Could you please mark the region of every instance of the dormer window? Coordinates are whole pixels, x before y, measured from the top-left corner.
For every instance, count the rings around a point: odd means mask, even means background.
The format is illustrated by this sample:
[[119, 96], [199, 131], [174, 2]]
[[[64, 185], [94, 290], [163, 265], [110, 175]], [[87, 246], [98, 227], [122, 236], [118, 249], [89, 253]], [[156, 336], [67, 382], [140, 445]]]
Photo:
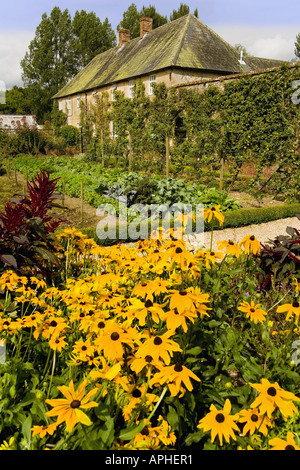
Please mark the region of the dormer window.
[[156, 83], [156, 76], [157, 75], [153, 74], [149, 76], [149, 95], [153, 95], [153, 84]]

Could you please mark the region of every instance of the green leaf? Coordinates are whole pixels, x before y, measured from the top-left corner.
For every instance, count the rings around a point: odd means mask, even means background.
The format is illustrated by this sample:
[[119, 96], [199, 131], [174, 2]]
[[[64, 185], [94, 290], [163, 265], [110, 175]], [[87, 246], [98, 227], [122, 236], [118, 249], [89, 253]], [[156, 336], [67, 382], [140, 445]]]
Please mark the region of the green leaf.
[[30, 444], [31, 440], [31, 434], [32, 420], [30, 415], [29, 415], [22, 424], [22, 433], [24, 437], [28, 444]]
[[137, 434], [142, 431], [145, 426], [143, 421], [137, 426], [133, 426], [129, 427], [119, 433], [119, 439], [124, 440], [132, 440], [135, 436]]

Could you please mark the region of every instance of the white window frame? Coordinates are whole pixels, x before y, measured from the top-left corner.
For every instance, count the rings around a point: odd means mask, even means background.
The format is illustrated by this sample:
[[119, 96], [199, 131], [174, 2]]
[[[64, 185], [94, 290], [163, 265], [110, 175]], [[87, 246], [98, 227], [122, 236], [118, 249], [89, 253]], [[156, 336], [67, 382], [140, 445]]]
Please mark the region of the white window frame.
[[149, 85], [149, 95], [152, 96], [153, 94], [153, 86], [152, 88], [153, 83], [156, 83], [156, 74], [151, 74], [149, 77], [148, 81]]
[[72, 113], [72, 100], [73, 99], [69, 98], [67, 100], [67, 107], [68, 115], [71, 115]]
[[77, 106], [78, 110], [80, 107], [81, 99], [81, 95], [77, 95]]
[[59, 110], [63, 110], [63, 101], [64, 100], [60, 99], [58, 105]]
[[118, 137], [118, 133], [117, 135], [115, 128], [115, 124], [112, 120], [111, 122], [111, 135], [112, 139], [116, 139]]
[[129, 83], [129, 98], [133, 98], [134, 96], [134, 92], [135, 80], [130, 80]]
[[115, 101], [115, 97], [114, 94], [117, 89], [117, 85], [112, 85], [111, 88], [111, 101]]

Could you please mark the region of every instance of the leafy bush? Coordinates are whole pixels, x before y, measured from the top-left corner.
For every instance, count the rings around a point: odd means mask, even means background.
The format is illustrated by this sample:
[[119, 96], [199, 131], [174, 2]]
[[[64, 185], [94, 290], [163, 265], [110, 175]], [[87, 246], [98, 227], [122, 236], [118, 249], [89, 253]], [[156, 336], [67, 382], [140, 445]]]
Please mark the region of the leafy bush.
[[282, 283], [287, 279], [291, 280], [298, 275], [300, 267], [300, 231], [292, 227], [288, 227], [286, 231], [288, 235], [279, 235], [268, 243], [261, 244], [262, 248], [259, 258], [261, 267], [263, 272], [260, 277], [260, 285], [262, 289], [269, 289]]
[[58, 260], [54, 254], [55, 239], [53, 235], [62, 221], [49, 215], [49, 210], [56, 206], [54, 200], [60, 196], [55, 193], [57, 180], [50, 180], [49, 174], [42, 170], [32, 181], [27, 183], [28, 191], [28, 196], [22, 196], [16, 197], [6, 204], [4, 212], [0, 214], [0, 270], [2, 271], [12, 266], [16, 272], [23, 274], [31, 273], [33, 275], [42, 274], [45, 278], [50, 276], [53, 265], [59, 264]]
[[78, 145], [80, 137], [79, 130], [79, 129], [73, 126], [69, 125], [67, 126], [63, 126], [57, 129], [56, 133], [59, 137], [63, 137], [67, 146], [74, 147]]

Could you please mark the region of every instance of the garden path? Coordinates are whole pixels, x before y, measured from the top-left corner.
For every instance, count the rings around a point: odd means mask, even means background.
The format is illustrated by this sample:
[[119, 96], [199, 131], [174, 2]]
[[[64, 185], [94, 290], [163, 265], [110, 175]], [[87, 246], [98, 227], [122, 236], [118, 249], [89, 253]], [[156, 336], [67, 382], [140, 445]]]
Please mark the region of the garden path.
[[[216, 251], [218, 250], [217, 241], [230, 240], [238, 243], [242, 241], [243, 237], [249, 235], [253, 235], [262, 243], [272, 240], [279, 235], [286, 235], [286, 227], [292, 227], [300, 230], [300, 221], [296, 216], [291, 218], [287, 218], [265, 223], [236, 228], [231, 228], [215, 231], [213, 235], [213, 245], [212, 249]], [[194, 240], [190, 240], [190, 245], [195, 248], [203, 246], [206, 248], [210, 247], [211, 232], [206, 232], [199, 235]]]

